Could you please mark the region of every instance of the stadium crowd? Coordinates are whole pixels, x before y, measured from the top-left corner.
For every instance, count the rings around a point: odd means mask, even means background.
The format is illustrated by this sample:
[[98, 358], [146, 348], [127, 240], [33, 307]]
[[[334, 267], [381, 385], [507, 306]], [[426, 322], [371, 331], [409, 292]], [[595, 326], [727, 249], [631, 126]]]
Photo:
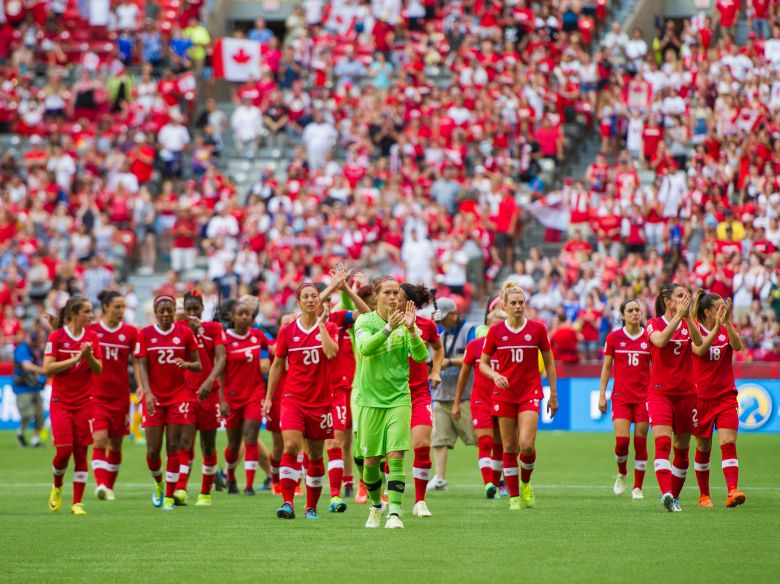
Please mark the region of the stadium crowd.
[[[0, 246], [2, 337], [6, 357], [24, 318], [59, 310], [77, 290], [95, 303], [98, 290], [116, 284], [127, 297], [131, 320], [143, 308], [126, 279], [130, 268], [147, 275], [169, 261], [172, 269], [161, 291], [180, 295], [191, 286], [195, 267], [206, 266], [201, 288], [209, 319], [219, 299], [251, 292], [260, 298], [260, 324], [270, 325], [304, 279], [323, 282], [339, 261], [357, 265], [366, 275], [393, 274], [434, 287], [466, 304], [483, 298], [511, 273], [531, 295], [529, 318], [552, 322], [555, 357], [566, 360], [596, 357], [607, 333], [619, 323], [618, 304], [630, 294], [649, 302], [666, 278], [733, 297], [749, 360], [771, 358], [780, 351], [779, 226], [777, 123], [780, 29], [753, 18], [754, 37], [741, 47], [734, 44], [728, 19], [693, 19], [680, 29], [670, 21], [648, 47], [639, 31], [623, 31], [616, 22], [595, 47], [597, 24], [606, 17], [606, 2], [447, 2], [398, 0], [306, 2], [287, 19], [283, 39], [258, 20], [245, 36], [263, 43], [263, 67], [258, 78], [231, 88], [237, 107], [228, 117], [214, 100], [212, 41], [203, 24], [207, 10], [202, 2], [139, 3], [128, 1], [23, 5], [0, 26], [0, 131], [23, 136], [24, 152], [6, 151], [1, 160]], [[526, 261], [515, 261], [515, 248], [524, 245], [522, 203], [541, 197], [566, 145], [565, 124], [581, 121], [600, 130], [603, 152], [581, 180], [567, 180], [563, 192], [571, 233], [558, 258], [530, 249]], [[259, 144], [293, 151], [283, 179], [269, 166], [247, 192], [240, 192], [220, 161], [231, 142], [239, 155], [251, 155]], [[654, 171], [654, 184], [641, 186], [637, 168]], [[765, 20], [776, 21], [776, 4]]]

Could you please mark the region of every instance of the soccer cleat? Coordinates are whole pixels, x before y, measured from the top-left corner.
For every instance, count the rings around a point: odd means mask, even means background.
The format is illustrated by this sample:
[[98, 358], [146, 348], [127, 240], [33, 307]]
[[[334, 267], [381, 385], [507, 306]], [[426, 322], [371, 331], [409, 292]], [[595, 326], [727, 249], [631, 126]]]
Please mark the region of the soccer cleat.
[[506, 498], [506, 497], [510, 496], [508, 486], [504, 485], [499, 485], [498, 496], [502, 498]]
[[163, 482], [156, 482], [155, 486], [151, 500], [154, 507], [159, 508], [163, 503]]
[[83, 503], [76, 503], [71, 506], [71, 514], [76, 515], [86, 515], [87, 513], [85, 509], [84, 508]]
[[115, 501], [116, 498], [114, 493], [112, 489], [108, 488], [106, 490], [105, 496], [105, 500], [108, 501]]
[[350, 498], [353, 496], [353, 492], [354, 490], [353, 485], [349, 484], [351, 485], [344, 485], [344, 498]]
[[334, 513], [341, 513], [345, 512], [347, 508], [347, 505], [340, 497], [336, 496], [332, 497], [330, 501], [329, 512]]
[[276, 514], [277, 518], [284, 519], [295, 519], [295, 514], [294, 509], [290, 503], [286, 502], [276, 510]]
[[384, 527], [387, 529], [403, 529], [404, 526], [400, 518], [397, 514], [390, 514], [387, 519]]
[[673, 512], [673, 498], [671, 493], [664, 493], [661, 497], [661, 502], [666, 510], [669, 512]]
[[439, 476], [434, 476], [428, 483], [426, 489], [428, 491], [436, 490], [441, 491], [446, 490], [448, 485], [447, 481], [438, 477]]
[[316, 508], [309, 508], [305, 510], [305, 516], [304, 514], [305, 519], [314, 520], [318, 520], [319, 518], [318, 512], [317, 512]]
[[195, 505], [197, 507], [207, 507], [212, 505], [212, 496], [209, 494], [199, 493], [197, 501]]
[[173, 498], [176, 506], [187, 506], [188, 498], [188, 494], [186, 490], [182, 489], [177, 489], [174, 493]]
[[95, 490], [95, 495], [98, 500], [106, 500], [106, 493], [107, 487], [101, 484], [98, 484]]
[[535, 496], [532, 488], [530, 482], [526, 483], [521, 482], [521, 495], [523, 506], [526, 508], [535, 508]]
[[255, 490], [252, 488], [247, 487], [246, 489], [245, 487], [243, 494], [246, 496], [255, 496]]
[[641, 488], [636, 487], [632, 489], [632, 499], [635, 500], [640, 500], [644, 498]]
[[617, 474], [615, 482], [613, 486], [613, 493], [617, 496], [622, 495], [625, 491], [625, 475]]
[[23, 433], [17, 432], [16, 435], [16, 439], [18, 446], [22, 448], [27, 447], [27, 442]]
[[727, 496], [726, 503], [726, 507], [731, 508], [741, 505], [745, 502], [746, 498], [744, 494], [736, 489], [732, 489]]
[[365, 525], [366, 528], [379, 528], [383, 511], [383, 507], [375, 507], [372, 505], [369, 512], [369, 516]]
[[215, 490], [219, 492], [223, 491], [226, 487], [227, 482], [225, 473], [220, 470], [215, 474], [215, 479], [214, 484]]
[[280, 482], [272, 485], [272, 491], [273, 495], [281, 495], [282, 493]]
[[357, 491], [355, 495], [355, 503], [361, 505], [367, 503], [368, 499], [368, 495], [367, 490], [364, 483], [360, 480]]
[[511, 497], [510, 500], [510, 510], [521, 510], [522, 508], [522, 497], [517, 496], [515, 497]]
[[491, 483], [484, 484], [484, 492], [487, 499], [495, 499], [497, 494], [497, 490], [496, 486]]
[[713, 506], [712, 500], [711, 500], [710, 496], [706, 495], [702, 495], [699, 500], [698, 502], [698, 506], [701, 507], [708, 508], [712, 508]]
[[172, 511], [176, 505], [175, 500], [173, 497], [164, 497], [161, 509], [164, 511]]
[[423, 518], [426, 517], [432, 517], [432, 514], [428, 508], [426, 502], [423, 500], [416, 503], [413, 508], [412, 515], [415, 517]]
[[236, 495], [240, 494], [240, 491], [237, 485], [236, 481], [228, 481], [227, 484], [227, 494], [230, 495]]
[[266, 477], [262, 484], [257, 490], [263, 492], [267, 491], [271, 491], [272, 486], [272, 481], [271, 477]]
[[673, 501], [672, 511], [675, 512], [681, 512], [682, 510], [679, 502], [679, 498], [674, 498]]
[[62, 501], [62, 487], [52, 486], [49, 499], [48, 504], [50, 511], [55, 512], [59, 511], [61, 507]]

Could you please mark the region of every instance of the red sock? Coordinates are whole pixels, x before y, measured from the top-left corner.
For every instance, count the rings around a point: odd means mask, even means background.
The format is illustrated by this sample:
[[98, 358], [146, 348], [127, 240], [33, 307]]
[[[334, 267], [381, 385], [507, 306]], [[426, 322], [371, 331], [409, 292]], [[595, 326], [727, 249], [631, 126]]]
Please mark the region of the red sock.
[[122, 459], [122, 455], [121, 451], [109, 450], [107, 454], [108, 462], [108, 474], [107, 476], [108, 482], [107, 486], [112, 489], [113, 488], [117, 478]]
[[162, 462], [160, 457], [152, 458], [147, 452], [147, 466], [153, 478], [157, 483], [161, 482], [162, 478]]
[[706, 452], [696, 449], [694, 463], [695, 472], [701, 496], [709, 496], [710, 494], [709, 484], [710, 470], [710, 451], [706, 451]]
[[213, 453], [203, 456], [202, 475], [202, 481], [201, 494], [210, 494], [215, 478], [216, 473], [218, 469], [217, 466], [217, 455], [215, 451]]
[[521, 480], [524, 484], [530, 482], [531, 477], [535, 464], [536, 456], [536, 452], [534, 449], [530, 455], [526, 455], [522, 452], [519, 457], [521, 470]]
[[193, 465], [195, 457], [195, 451], [194, 446], [191, 446], [189, 450], [187, 451], [188, 459], [188, 478], [190, 477], [189, 476], [192, 472]]
[[635, 454], [634, 465], [634, 484], [633, 488], [637, 488], [642, 489], [646, 469], [648, 453], [647, 450], [647, 439], [642, 437], [634, 437], [634, 450]]
[[336, 447], [327, 450], [328, 461], [328, 473], [331, 497], [337, 497], [340, 495], [341, 487], [343, 479], [344, 465], [342, 450], [341, 448]]
[[168, 453], [166, 464], [166, 475], [165, 498], [171, 498], [175, 492], [179, 476], [180, 460], [179, 451], [171, 453]]
[[478, 463], [484, 485], [492, 482], [491, 452], [493, 448], [493, 437], [491, 436], [485, 435], [478, 438]]
[[253, 443], [247, 443], [245, 446], [245, 457], [244, 464], [246, 479], [246, 489], [250, 490], [253, 489], [255, 475], [258, 467], [259, 455], [259, 448], [257, 442]]
[[63, 478], [67, 468], [69, 460], [73, 451], [72, 446], [57, 446], [54, 458], [52, 463], [53, 483], [55, 487], [61, 488], [63, 485]]
[[108, 470], [107, 453], [105, 448], [93, 448], [92, 455], [92, 465], [93, 473], [97, 485], [101, 485], [108, 486]]
[[354, 484], [353, 475], [345, 475], [344, 474], [342, 483], [345, 488], [350, 487], [348, 488], [352, 488]]
[[80, 503], [82, 500], [88, 476], [88, 446], [75, 446], [73, 450], [74, 465], [73, 482], [73, 504]]
[[324, 459], [320, 458], [315, 460], [309, 459], [308, 463], [306, 479], [306, 509], [316, 509], [321, 495], [325, 472], [324, 463]]
[[293, 505], [295, 490], [301, 475], [300, 467], [296, 455], [288, 454], [284, 453], [282, 457], [279, 470], [281, 491], [282, 491], [283, 502]]
[[430, 456], [430, 447], [421, 447], [414, 450], [413, 474], [415, 486], [415, 503], [425, 500], [427, 484], [430, 479], [430, 473], [432, 464]]
[[280, 460], [271, 458], [270, 463], [272, 478], [272, 484], [277, 485], [280, 480], [279, 472]]
[[674, 448], [674, 459], [672, 467], [672, 494], [674, 498], [678, 498], [681, 492], [686, 479], [689, 465], [689, 449], [680, 449]]
[[225, 449], [224, 456], [226, 464], [227, 469], [228, 481], [232, 482], [236, 480], [235, 477], [235, 468], [237, 467], [239, 454], [238, 451], [232, 451], [229, 447]]
[[672, 489], [671, 470], [671, 465], [669, 461], [669, 456], [671, 449], [671, 438], [666, 436], [655, 437], [655, 449], [654, 468], [657, 480], [662, 494], [670, 493]]
[[494, 442], [492, 450], [491, 469], [491, 481], [494, 485], [498, 486], [500, 482], [503, 471], [503, 447], [501, 443]]
[[739, 465], [738, 460], [736, 447], [736, 443], [726, 443], [721, 445], [722, 461], [722, 468], [726, 483], [728, 492], [729, 492], [737, 488], [738, 484]]
[[179, 462], [179, 474], [176, 486], [176, 490], [182, 489], [183, 490], [187, 489], [190, 471], [190, 449], [183, 449], [178, 452]]
[[614, 449], [619, 474], [623, 476], [627, 476], [627, 463], [630, 441], [630, 437], [618, 436], [616, 438], [615, 451]]
[[517, 453], [513, 453], [503, 452], [503, 470], [506, 483], [511, 497], [519, 496], [520, 493], [519, 488], [518, 466]]

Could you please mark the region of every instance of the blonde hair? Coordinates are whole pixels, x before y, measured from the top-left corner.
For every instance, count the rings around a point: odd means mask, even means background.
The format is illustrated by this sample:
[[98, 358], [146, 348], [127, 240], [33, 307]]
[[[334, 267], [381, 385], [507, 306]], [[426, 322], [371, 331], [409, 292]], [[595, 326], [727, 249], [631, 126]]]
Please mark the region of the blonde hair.
[[505, 306], [507, 303], [507, 299], [510, 294], [518, 293], [522, 294], [525, 300], [525, 293], [523, 289], [513, 280], [509, 279], [502, 285], [501, 292], [501, 298]]

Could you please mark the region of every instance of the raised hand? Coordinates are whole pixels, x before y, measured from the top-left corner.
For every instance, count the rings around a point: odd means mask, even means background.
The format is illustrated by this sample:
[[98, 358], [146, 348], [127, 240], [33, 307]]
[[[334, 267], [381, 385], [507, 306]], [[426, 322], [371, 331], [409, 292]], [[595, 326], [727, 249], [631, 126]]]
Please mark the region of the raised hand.
[[683, 318], [689, 317], [690, 315], [691, 295], [686, 293], [684, 297], [678, 301], [677, 310], [677, 315]]
[[407, 301], [405, 309], [404, 317], [403, 322], [407, 329], [411, 331], [414, 329], [416, 318], [416, 309], [415, 304], [411, 301]]
[[327, 323], [329, 318], [330, 310], [330, 305], [329, 301], [323, 302], [323, 309], [322, 313], [318, 319], [318, 325], [323, 325]]
[[389, 315], [388, 324], [393, 331], [400, 326], [404, 322], [405, 314], [399, 310], [396, 310], [393, 314]]

